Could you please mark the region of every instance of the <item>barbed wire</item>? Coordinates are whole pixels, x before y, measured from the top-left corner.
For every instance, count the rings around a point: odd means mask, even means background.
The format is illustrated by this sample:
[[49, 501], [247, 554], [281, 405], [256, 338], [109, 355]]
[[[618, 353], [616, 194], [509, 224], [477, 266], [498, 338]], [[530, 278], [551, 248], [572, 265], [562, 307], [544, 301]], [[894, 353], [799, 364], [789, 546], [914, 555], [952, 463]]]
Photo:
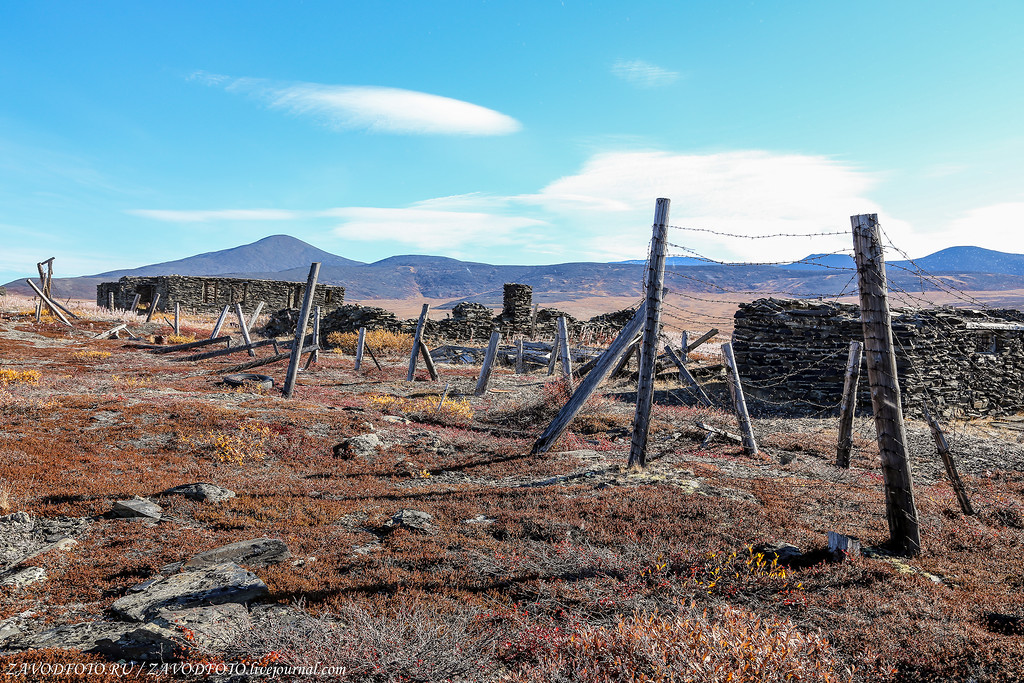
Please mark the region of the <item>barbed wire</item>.
[[847, 271], [857, 271], [853, 268], [836, 266], [816, 262], [817, 260], [828, 256], [843, 255], [849, 255], [853, 249], [844, 249], [815, 255], [809, 258], [795, 260], [752, 262], [731, 262], [714, 259], [703, 255], [689, 247], [666, 241], [667, 246], [682, 250], [685, 254], [670, 254], [666, 258], [683, 256], [711, 264], [734, 267], [755, 266], [782, 266], [800, 264], [812, 265], [817, 268]]
[[822, 236], [849, 235], [851, 231], [847, 230], [830, 232], [796, 233], [778, 233], [763, 235], [747, 235], [725, 232], [707, 228], [690, 227], [684, 226], [669, 225], [665, 227], [682, 231], [699, 232], [722, 236], [747, 239], [766, 239], [786, 237], [815, 237]]

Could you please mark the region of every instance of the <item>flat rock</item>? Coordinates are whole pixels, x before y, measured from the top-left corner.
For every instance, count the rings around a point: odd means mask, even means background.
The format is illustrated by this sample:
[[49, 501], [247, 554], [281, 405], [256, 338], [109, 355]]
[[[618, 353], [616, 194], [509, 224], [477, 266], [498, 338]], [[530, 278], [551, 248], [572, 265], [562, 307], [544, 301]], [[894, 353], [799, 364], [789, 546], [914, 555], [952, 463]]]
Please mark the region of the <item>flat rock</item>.
[[159, 610], [177, 610], [229, 603], [246, 603], [269, 594], [267, 586], [255, 575], [232, 562], [226, 562], [166, 577], [148, 586], [143, 590], [123, 597], [113, 603], [112, 610], [120, 616], [136, 621], [142, 621], [157, 614]]
[[85, 518], [75, 518], [63, 517], [51, 519], [43, 518], [34, 518], [24, 512], [19, 512], [0, 517], [0, 571], [53, 550], [67, 550], [75, 543], [72, 537], [82, 534], [89, 526], [89, 521]]
[[256, 567], [264, 567], [282, 562], [291, 556], [285, 543], [280, 539], [261, 538], [236, 542], [217, 548], [201, 552], [186, 562], [182, 568], [186, 570], [194, 569], [227, 562]]
[[380, 437], [374, 433], [369, 433], [348, 438], [344, 440], [334, 448], [334, 453], [336, 457], [348, 458], [353, 457], [364, 457], [374, 455], [379, 451], [381, 444]]
[[153, 624], [129, 624], [118, 622], [99, 621], [60, 626], [37, 633], [12, 635], [3, 642], [4, 649], [18, 651], [50, 648], [73, 649], [104, 655], [112, 658], [148, 661], [163, 661], [173, 658], [175, 650], [179, 647], [180, 637], [176, 631]]
[[246, 606], [236, 603], [223, 604], [174, 610], [170, 609], [158, 609], [150, 622], [164, 628], [186, 632], [191, 635], [190, 642], [202, 650], [222, 651], [242, 632], [252, 626]]
[[0, 576], [0, 587], [11, 588], [23, 588], [33, 584], [45, 581], [48, 577], [44, 568], [35, 566], [30, 566], [18, 570], [14, 570]]
[[235, 497], [235, 492], [220, 486], [214, 484], [202, 482], [181, 485], [168, 489], [158, 495], [179, 495], [200, 502], [218, 503], [229, 499]]
[[115, 501], [109, 514], [113, 518], [126, 518], [158, 520], [162, 517], [162, 508], [158, 505], [147, 499], [138, 497], [128, 500]]
[[436, 528], [432, 523], [433, 517], [428, 513], [412, 509], [402, 509], [393, 515], [384, 525], [388, 529], [404, 528], [423, 533], [436, 533]]

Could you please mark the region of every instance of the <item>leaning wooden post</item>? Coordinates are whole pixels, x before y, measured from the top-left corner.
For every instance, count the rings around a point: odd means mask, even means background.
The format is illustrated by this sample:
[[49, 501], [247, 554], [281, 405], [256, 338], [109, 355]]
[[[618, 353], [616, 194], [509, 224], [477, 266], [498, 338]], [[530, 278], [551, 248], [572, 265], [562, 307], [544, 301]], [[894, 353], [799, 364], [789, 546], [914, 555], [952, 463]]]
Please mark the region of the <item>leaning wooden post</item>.
[[358, 339], [357, 344], [354, 370], [359, 371], [361, 367], [365, 344], [366, 327], [360, 327], [358, 333]]
[[420, 348], [421, 356], [424, 362], [424, 364], [432, 381], [439, 381], [439, 375], [434, 364], [433, 359], [427, 346], [425, 343], [421, 343]]
[[248, 354], [251, 358], [256, 356], [254, 349], [252, 347], [252, 343], [242, 308], [241, 303], [235, 303], [235, 313], [238, 320], [239, 327], [247, 348]]
[[919, 554], [921, 546], [919, 520], [914, 497], [912, 472], [907, 453], [907, 441], [901, 403], [887, 294], [885, 263], [876, 214], [851, 216], [856, 264], [859, 282], [861, 315], [869, 380], [884, 482], [887, 515], [892, 549], [912, 555]]
[[259, 301], [254, 311], [249, 320], [248, 326], [250, 330], [254, 329], [256, 327], [258, 318], [262, 310], [265, 305], [265, 301]]
[[161, 297], [160, 293], [156, 293], [151, 303], [147, 312], [146, 321], [147, 323], [151, 322], [152, 317], [154, 314], [159, 303]]
[[491, 336], [484, 360], [475, 390], [473, 395], [481, 396], [486, 393], [488, 384], [496, 354], [499, 341], [501, 336], [500, 331], [495, 330]]
[[136, 293], [133, 298], [130, 308], [131, 313], [138, 316], [138, 306], [141, 299], [141, 294]]
[[646, 308], [642, 306], [618, 335], [576, 390], [570, 399], [562, 408], [533, 446], [531, 454], [545, 453], [561, 436], [578, 413], [610, 373], [642, 327], [646, 319]]
[[517, 340], [516, 351], [516, 363], [515, 370], [516, 374], [524, 374], [525, 369], [524, 358], [524, 341], [522, 337]]
[[679, 374], [680, 380], [689, 385], [694, 393], [701, 402], [708, 407], [712, 407], [713, 404], [710, 398], [692, 375], [686, 368], [684, 364], [676, 355], [670, 346], [666, 344], [665, 351], [667, 356], [677, 367]]
[[291, 398], [297, 377], [301, 355], [303, 351], [303, 345], [310, 316], [313, 298], [321, 264], [320, 262], [313, 262], [310, 269], [304, 294], [303, 302], [297, 325], [295, 341], [292, 347], [288, 370], [282, 391], [284, 398]]
[[35, 323], [41, 323], [42, 308], [43, 304], [41, 299], [37, 299], [35, 310]]
[[319, 349], [321, 342], [321, 330], [320, 326], [321, 322], [322, 308], [321, 306], [316, 306], [313, 321], [313, 332], [315, 350], [311, 353], [309, 363], [315, 362], [319, 362]]
[[966, 515], [973, 515], [974, 511], [964, 486], [957, 470], [955, 462], [950, 452], [948, 442], [944, 433], [936, 418], [932, 416], [925, 406], [923, 414], [930, 427], [939, 454], [943, 462], [948, 477], [962, 511]]
[[35, 285], [30, 279], [25, 279], [26, 283], [36, 292], [42, 303], [47, 305], [54, 315], [66, 325], [71, 326], [71, 324], [67, 317], [65, 317], [55, 302], [45, 295], [40, 288]]
[[681, 335], [681, 352], [679, 358], [680, 362], [684, 364], [688, 361], [688, 333], [684, 330]]
[[743, 392], [742, 385], [734, 355], [731, 342], [722, 345], [722, 351], [728, 370], [729, 387], [742, 436], [742, 441], [745, 453], [749, 455], [757, 455], [759, 451], [755, 439]]
[[670, 199], [657, 198], [646, 288], [646, 316], [640, 350], [637, 398], [628, 466], [641, 468], [646, 466], [650, 419], [653, 406], [655, 369], [664, 286], [665, 254], [667, 243], [666, 235], [669, 216]]
[[429, 307], [428, 303], [423, 305], [414, 336], [412, 349], [410, 357], [406, 381], [414, 381], [417, 359], [420, 353], [420, 347], [423, 329], [425, 325], [426, 318]]
[[839, 430], [837, 446], [837, 467], [849, 469], [853, 440], [852, 433], [857, 401], [857, 393], [861, 369], [863, 344], [858, 341], [852, 341], [850, 345], [840, 412]]
[[558, 321], [558, 340], [561, 353], [562, 367], [563, 373], [569, 384], [569, 390], [572, 391], [572, 373], [571, 352], [569, 348], [567, 325], [564, 316], [559, 316]]
[[556, 333], [555, 338], [552, 343], [552, 347], [548, 363], [547, 375], [550, 376], [554, 374], [554, 370], [557, 364], [558, 356], [561, 349], [561, 337]]
[[174, 334], [180, 337], [180, 302], [175, 302], [174, 313]]
[[629, 361], [636, 352], [640, 342], [639, 337], [632, 340], [618, 362], [611, 374], [613, 378], [617, 377], [625, 372], [628, 366]]
[[209, 339], [213, 339], [218, 337], [224, 324], [229, 311], [229, 305], [225, 305], [220, 314]]

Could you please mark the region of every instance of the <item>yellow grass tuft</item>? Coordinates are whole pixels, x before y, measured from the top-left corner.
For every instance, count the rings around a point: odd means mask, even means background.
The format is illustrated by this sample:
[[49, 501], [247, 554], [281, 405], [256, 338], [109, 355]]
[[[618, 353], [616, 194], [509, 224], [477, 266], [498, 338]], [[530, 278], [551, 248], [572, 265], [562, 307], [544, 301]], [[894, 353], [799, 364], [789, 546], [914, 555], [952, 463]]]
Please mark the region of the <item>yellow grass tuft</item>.
[[0, 386], [21, 384], [32, 385], [38, 385], [41, 378], [41, 373], [37, 370], [24, 370], [0, 369]]
[[[365, 343], [376, 353], [381, 355], [403, 353], [410, 353], [412, 349], [413, 339], [411, 335], [379, 329], [366, 331]], [[358, 333], [330, 332], [325, 340], [333, 347], [333, 351], [338, 353], [355, 354], [358, 341]]]

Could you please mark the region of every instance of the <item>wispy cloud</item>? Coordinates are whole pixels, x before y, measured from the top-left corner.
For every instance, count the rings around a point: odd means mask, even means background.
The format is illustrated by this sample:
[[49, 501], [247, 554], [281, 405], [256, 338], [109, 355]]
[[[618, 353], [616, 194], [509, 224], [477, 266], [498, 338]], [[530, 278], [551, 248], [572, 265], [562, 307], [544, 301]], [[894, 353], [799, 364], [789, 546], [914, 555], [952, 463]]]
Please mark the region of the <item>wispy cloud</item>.
[[289, 220], [304, 217], [307, 212], [273, 209], [238, 209], [216, 210], [175, 210], [134, 209], [125, 211], [126, 213], [165, 222], [182, 223], [202, 223], [222, 221], [270, 221]]
[[283, 110], [297, 116], [309, 116], [332, 128], [340, 130], [364, 130], [380, 133], [427, 135], [491, 136], [512, 134], [522, 129], [520, 122], [510, 116], [477, 104], [433, 94], [390, 87], [337, 85], [310, 83], [276, 83], [263, 79], [230, 77], [197, 71], [190, 78], [208, 85], [223, 87], [230, 92], [249, 94], [267, 103], [271, 108]]
[[613, 64], [611, 71], [614, 75], [634, 85], [644, 88], [652, 88], [666, 86], [679, 79], [679, 73], [642, 60], [618, 60]]
[[399, 243], [423, 249], [449, 249], [456, 246], [462, 251], [471, 246], [480, 247], [511, 244], [517, 240], [524, 229], [544, 225], [543, 220], [525, 216], [507, 216], [475, 211], [445, 211], [414, 207], [393, 209], [368, 207], [352, 207], [334, 210], [332, 214], [345, 220], [333, 230], [335, 235], [352, 240], [381, 240]]

